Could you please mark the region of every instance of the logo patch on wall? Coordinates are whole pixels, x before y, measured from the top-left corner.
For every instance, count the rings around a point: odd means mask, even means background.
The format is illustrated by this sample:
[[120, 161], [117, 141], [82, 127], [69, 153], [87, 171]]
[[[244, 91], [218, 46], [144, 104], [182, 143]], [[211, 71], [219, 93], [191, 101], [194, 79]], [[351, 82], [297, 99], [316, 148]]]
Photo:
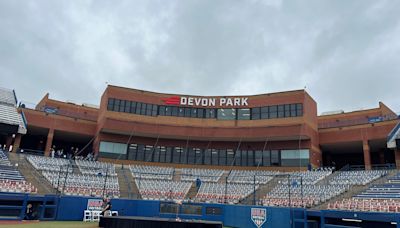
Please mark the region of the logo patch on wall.
[[251, 219], [258, 228], [259, 228], [266, 222], [267, 216], [267, 212], [265, 208], [251, 208]]

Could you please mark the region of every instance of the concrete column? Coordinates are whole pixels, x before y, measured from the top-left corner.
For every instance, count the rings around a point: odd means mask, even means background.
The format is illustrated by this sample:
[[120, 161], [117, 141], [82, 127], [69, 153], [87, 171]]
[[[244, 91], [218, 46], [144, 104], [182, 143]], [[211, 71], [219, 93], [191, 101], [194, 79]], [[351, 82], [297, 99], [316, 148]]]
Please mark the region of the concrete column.
[[394, 149], [395, 156], [395, 160], [397, 169], [400, 169], [400, 149]]
[[8, 135], [6, 141], [6, 150], [8, 151], [10, 146], [12, 145], [13, 139], [12, 135]]
[[49, 156], [50, 154], [50, 150], [52, 146], [53, 143], [54, 129], [49, 129], [48, 135], [47, 137], [45, 150], [44, 153], [45, 151], [45, 156]]
[[13, 146], [13, 148], [12, 152], [16, 153], [20, 146], [22, 136], [21, 134], [17, 134], [14, 141]]
[[363, 145], [364, 161], [365, 169], [367, 170], [371, 170], [372, 166], [371, 168], [371, 160], [370, 149], [369, 145], [368, 140], [363, 140]]

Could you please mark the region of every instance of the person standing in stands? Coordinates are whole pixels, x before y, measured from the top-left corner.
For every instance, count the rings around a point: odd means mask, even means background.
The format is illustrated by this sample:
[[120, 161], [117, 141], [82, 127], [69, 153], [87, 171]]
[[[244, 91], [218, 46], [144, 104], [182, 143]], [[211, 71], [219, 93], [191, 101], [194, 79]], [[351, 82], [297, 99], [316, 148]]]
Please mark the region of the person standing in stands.
[[74, 147], [71, 147], [70, 151], [67, 153], [67, 157], [69, 160], [74, 153]]

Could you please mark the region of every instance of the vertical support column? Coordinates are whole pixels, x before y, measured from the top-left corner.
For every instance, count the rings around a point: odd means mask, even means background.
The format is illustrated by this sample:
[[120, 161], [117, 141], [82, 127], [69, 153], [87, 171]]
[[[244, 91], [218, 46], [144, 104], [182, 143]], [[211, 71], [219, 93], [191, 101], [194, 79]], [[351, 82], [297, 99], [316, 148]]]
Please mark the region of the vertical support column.
[[50, 150], [52, 146], [54, 133], [54, 129], [52, 128], [50, 128], [48, 134], [46, 142], [45, 152], [45, 156], [49, 156], [50, 154]]
[[400, 149], [395, 148], [394, 150], [395, 156], [396, 168], [399, 169], [400, 169]]
[[12, 145], [13, 137], [12, 135], [8, 135], [6, 141], [6, 150], [9, 151], [9, 147]]
[[309, 152], [310, 160], [310, 164], [311, 164], [313, 168], [315, 168], [323, 166], [322, 159], [322, 153], [319, 147], [320, 146], [316, 146], [312, 145]]
[[372, 166], [371, 168], [371, 160], [370, 149], [369, 145], [368, 140], [363, 140], [363, 147], [364, 161], [365, 169], [367, 170], [371, 170]]
[[20, 146], [20, 144], [22, 136], [21, 134], [17, 134], [14, 141], [13, 145], [13, 149], [12, 152], [16, 153]]

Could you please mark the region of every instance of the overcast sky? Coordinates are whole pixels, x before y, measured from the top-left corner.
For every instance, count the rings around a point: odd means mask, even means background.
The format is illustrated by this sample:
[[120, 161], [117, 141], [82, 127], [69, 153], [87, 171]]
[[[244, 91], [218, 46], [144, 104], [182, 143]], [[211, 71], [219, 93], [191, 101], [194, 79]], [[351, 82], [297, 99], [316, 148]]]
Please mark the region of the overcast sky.
[[236, 95], [265, 93], [305, 88], [317, 102], [319, 112], [343, 109], [347, 111], [363, 108], [376, 108], [381, 100], [395, 111], [400, 113], [400, 1], [351, 0], [264, 1], [250, 0], [244, 1], [190, 0], [128, 1], [68, 1], [40, 0], [34, 1], [0, 0], [0, 87], [15, 89], [20, 100], [36, 103], [49, 91], [51, 98], [86, 103], [98, 104], [106, 83], [152, 91], [200, 95]]

